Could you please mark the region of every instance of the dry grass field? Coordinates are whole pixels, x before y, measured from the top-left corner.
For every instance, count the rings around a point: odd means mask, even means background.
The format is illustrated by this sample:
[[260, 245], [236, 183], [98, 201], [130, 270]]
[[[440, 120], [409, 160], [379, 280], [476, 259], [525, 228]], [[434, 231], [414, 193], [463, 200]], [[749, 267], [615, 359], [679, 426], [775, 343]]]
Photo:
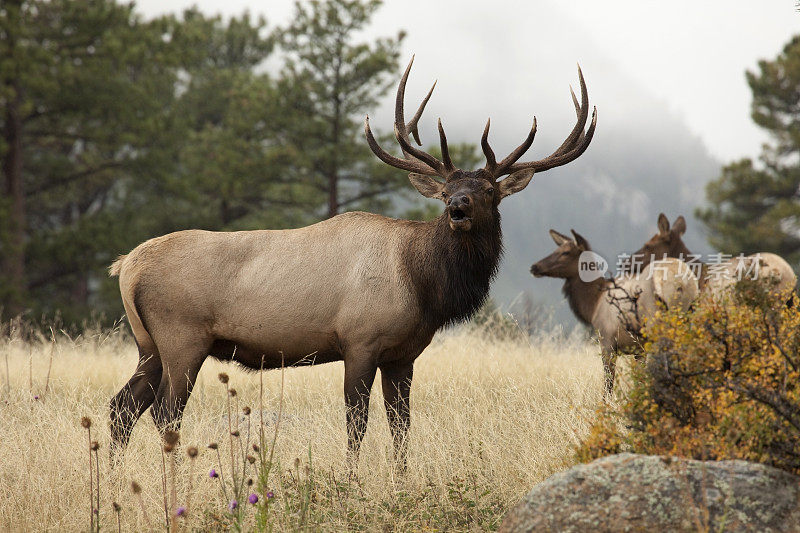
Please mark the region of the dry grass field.
[[[497, 527], [505, 512], [535, 483], [572, 463], [572, 445], [585, 434], [601, 396], [602, 372], [597, 347], [579, 335], [545, 334], [505, 341], [484, 331], [464, 328], [440, 333], [416, 363], [412, 397], [413, 414], [407, 473], [396, 475], [391, 460], [391, 443], [379, 385], [374, 386], [369, 424], [356, 478], [347, 477], [341, 363], [285, 370], [283, 418], [279, 426], [269, 487], [274, 493], [267, 515], [257, 525], [254, 506], [240, 501], [242, 529], [335, 531], [490, 530]], [[100, 443], [100, 529], [117, 531], [119, 518], [123, 532], [165, 528], [161, 442], [148, 411], [137, 425], [123, 464], [111, 470], [108, 457], [108, 400], [131, 376], [137, 357], [133, 340], [119, 331], [28, 344], [18, 339], [0, 341], [0, 531], [76, 531], [89, 529], [89, 444], [80, 417], [92, 418], [92, 437]], [[250, 436], [257, 434], [260, 377], [231, 365], [209, 360], [204, 366], [184, 417], [175, 478], [177, 504], [190, 506], [177, 525], [186, 530], [219, 530], [231, 527], [226, 496], [220, 491], [221, 480], [208, 477], [212, 467], [229, 477], [231, 440], [238, 447], [247, 434], [247, 417], [242, 416], [240, 439], [231, 439], [227, 424], [227, 396], [217, 374], [226, 371], [237, 393], [231, 408], [252, 407]], [[263, 374], [265, 430], [271, 442], [280, 398], [281, 372]], [[194, 462], [185, 457], [186, 446], [195, 444], [201, 452]], [[131, 481], [139, 483], [146, 517], [131, 489]], [[221, 461], [208, 443], [218, 442]], [[122, 509], [117, 516], [111, 502], [118, 502]]]

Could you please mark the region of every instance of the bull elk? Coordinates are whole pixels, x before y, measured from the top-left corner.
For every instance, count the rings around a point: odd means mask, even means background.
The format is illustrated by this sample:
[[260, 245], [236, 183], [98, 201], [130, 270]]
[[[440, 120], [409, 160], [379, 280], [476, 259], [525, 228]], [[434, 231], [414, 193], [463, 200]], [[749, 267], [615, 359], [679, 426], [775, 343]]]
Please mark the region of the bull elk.
[[[771, 288], [777, 294], [784, 294], [794, 289], [797, 281], [797, 277], [789, 264], [777, 254], [761, 252], [743, 257], [736, 257], [716, 265], [697, 262], [695, 271], [698, 276], [700, 289], [702, 293], [718, 294], [735, 284], [746, 273], [759, 279], [772, 279], [775, 286]], [[664, 213], [660, 213], [657, 222], [658, 232], [628, 259], [623, 267], [630, 272], [639, 272], [652, 261], [667, 257], [685, 259], [694, 257], [683, 242], [682, 237], [686, 230], [686, 223], [683, 216], [678, 216], [671, 227], [668, 219]]]
[[656, 302], [661, 301], [668, 306], [688, 307], [698, 294], [697, 280], [683, 261], [672, 259], [651, 263], [637, 276], [623, 276], [612, 279], [597, 277], [589, 282], [581, 278], [580, 267], [581, 255], [592, 250], [588, 241], [573, 230], [570, 238], [551, 229], [550, 234], [557, 246], [553, 253], [531, 266], [531, 272], [534, 277], [550, 277], [564, 279], [563, 292], [572, 311], [578, 320], [596, 331], [600, 341], [605, 380], [605, 392], [607, 396], [613, 392], [616, 356], [619, 351], [635, 346], [640, 340], [639, 332], [645, 319], [657, 310]]
[[404, 122], [404, 93], [413, 58], [400, 80], [396, 96], [394, 132], [404, 157], [397, 157], [380, 148], [366, 118], [365, 135], [373, 154], [389, 165], [409, 172], [410, 183], [424, 196], [444, 201], [445, 210], [435, 221], [423, 222], [393, 219], [363, 212], [346, 213], [300, 229], [217, 232], [194, 230], [180, 231], [146, 241], [111, 264], [110, 275], [118, 275], [123, 304], [139, 351], [139, 363], [133, 376], [111, 401], [112, 449], [123, 449], [138, 418], [149, 406], [158, 429], [177, 428], [201, 366], [207, 357], [234, 361], [250, 369], [275, 369], [284, 364], [318, 364], [343, 360], [348, 456], [354, 466], [367, 423], [369, 395], [379, 368], [396, 461], [405, 464], [406, 436], [410, 423], [410, 391], [414, 362], [439, 328], [468, 319], [484, 303], [502, 252], [499, 204], [503, 198], [525, 189], [534, 174], [574, 161], [588, 148], [596, 128], [596, 109], [587, 130], [588, 92], [579, 68], [581, 102], [571, 93], [578, 120], [565, 140], [550, 156], [537, 161], [517, 162], [534, 141], [536, 119], [524, 142], [498, 163], [488, 141], [489, 121], [480, 140], [487, 164], [474, 172], [454, 167], [440, 119], [438, 126], [442, 156], [440, 160], [412, 145], [409, 135], [420, 145], [417, 124], [433, 89], [427, 95], [409, 123]]

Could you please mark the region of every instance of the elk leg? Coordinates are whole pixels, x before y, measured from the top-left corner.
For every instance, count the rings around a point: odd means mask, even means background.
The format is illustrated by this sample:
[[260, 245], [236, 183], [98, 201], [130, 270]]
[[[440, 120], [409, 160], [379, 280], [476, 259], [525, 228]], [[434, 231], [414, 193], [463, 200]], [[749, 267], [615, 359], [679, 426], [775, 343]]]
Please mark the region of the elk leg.
[[376, 374], [376, 367], [368, 357], [363, 361], [345, 359], [344, 393], [346, 410], [346, 425], [348, 437], [348, 461], [351, 471], [354, 471], [357, 465], [360, 446], [365, 433], [367, 424], [370, 393]]
[[615, 377], [615, 370], [617, 354], [615, 349], [611, 348], [602, 348], [602, 358], [604, 373], [604, 395], [606, 398], [610, 398], [613, 392]]
[[410, 393], [413, 374], [413, 363], [404, 363], [380, 366], [385, 407], [388, 421], [394, 443], [394, 459], [398, 470], [405, 471], [407, 451], [407, 435], [410, 425]]
[[155, 354], [145, 355], [140, 352], [140, 359], [134, 374], [127, 383], [112, 399], [110, 405], [111, 439], [110, 454], [113, 463], [117, 459], [119, 454], [127, 445], [133, 428], [143, 412], [152, 404], [162, 376], [162, 366], [160, 358]]
[[[168, 430], [179, 431], [183, 412], [202, 364], [204, 358], [200, 358], [187, 367], [163, 365], [162, 378], [152, 406], [151, 413], [157, 427], [162, 434]], [[183, 369], [176, 371], [176, 367]]]

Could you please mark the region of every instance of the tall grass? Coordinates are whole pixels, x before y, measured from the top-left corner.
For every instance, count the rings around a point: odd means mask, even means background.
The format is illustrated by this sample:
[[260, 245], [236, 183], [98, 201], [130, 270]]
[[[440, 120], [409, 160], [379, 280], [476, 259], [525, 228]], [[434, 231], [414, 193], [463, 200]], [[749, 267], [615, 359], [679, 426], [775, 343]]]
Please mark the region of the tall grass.
[[[170, 521], [173, 529], [225, 529], [235, 525], [245, 530], [375, 530], [401, 531], [422, 529], [467, 530], [496, 528], [503, 515], [532, 485], [573, 462], [573, 445], [585, 435], [602, 394], [602, 373], [597, 347], [579, 335], [537, 334], [534, 338], [490, 333], [492, 328], [464, 328], [440, 333], [416, 363], [412, 395], [412, 425], [406, 474], [397, 474], [392, 463], [392, 446], [379, 385], [373, 388], [368, 429], [355, 479], [347, 476], [341, 363], [286, 370], [281, 398], [281, 372], [254, 373], [211, 360], [205, 363], [185, 413], [180, 439], [163, 474], [163, 443], [147, 412], [136, 427], [123, 463], [112, 469], [108, 459], [108, 402], [133, 372], [138, 357], [133, 341], [121, 331], [88, 333], [76, 339], [57, 335], [54, 343], [46, 337], [24, 340], [17, 335], [0, 341], [1, 380], [0, 395], [0, 531], [85, 530], [90, 526], [87, 514], [90, 483], [101, 484], [95, 528], [124, 531], [162, 529]], [[213, 468], [244, 488], [236, 519], [221, 489], [222, 480], [208, 475]], [[87, 466], [87, 431], [79, 423], [84, 415], [93, 420], [92, 437], [101, 451], [91, 456], [102, 476], [92, 481]], [[282, 418], [273, 450], [272, 442], [282, 397]], [[183, 507], [177, 520], [165, 515], [165, 498], [171, 514]], [[270, 470], [266, 477], [258, 467], [268, 458]], [[245, 498], [257, 493], [259, 502], [252, 506]], [[221, 385], [217, 376], [225, 372], [230, 383]], [[200, 452], [192, 459], [186, 455], [192, 445]], [[232, 439], [230, 427], [240, 427], [240, 435]], [[137, 496], [131, 491], [132, 481], [142, 490]], [[255, 461], [247, 471], [239, 461]]]

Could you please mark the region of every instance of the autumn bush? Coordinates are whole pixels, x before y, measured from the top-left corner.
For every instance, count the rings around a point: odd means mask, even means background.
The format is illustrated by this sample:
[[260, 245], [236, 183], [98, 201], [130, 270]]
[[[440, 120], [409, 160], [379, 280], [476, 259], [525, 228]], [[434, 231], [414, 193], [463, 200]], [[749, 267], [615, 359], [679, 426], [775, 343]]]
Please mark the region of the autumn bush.
[[768, 464], [795, 473], [800, 473], [800, 312], [797, 306], [785, 305], [791, 294], [779, 294], [767, 283], [741, 282], [723, 297], [704, 297], [689, 311], [660, 311], [646, 323], [644, 331], [645, 363], [633, 366], [619, 402], [611, 402], [601, 407], [589, 435], [578, 447], [578, 458], [583, 461], [623, 451], [669, 455], [706, 460], [741, 459]]

